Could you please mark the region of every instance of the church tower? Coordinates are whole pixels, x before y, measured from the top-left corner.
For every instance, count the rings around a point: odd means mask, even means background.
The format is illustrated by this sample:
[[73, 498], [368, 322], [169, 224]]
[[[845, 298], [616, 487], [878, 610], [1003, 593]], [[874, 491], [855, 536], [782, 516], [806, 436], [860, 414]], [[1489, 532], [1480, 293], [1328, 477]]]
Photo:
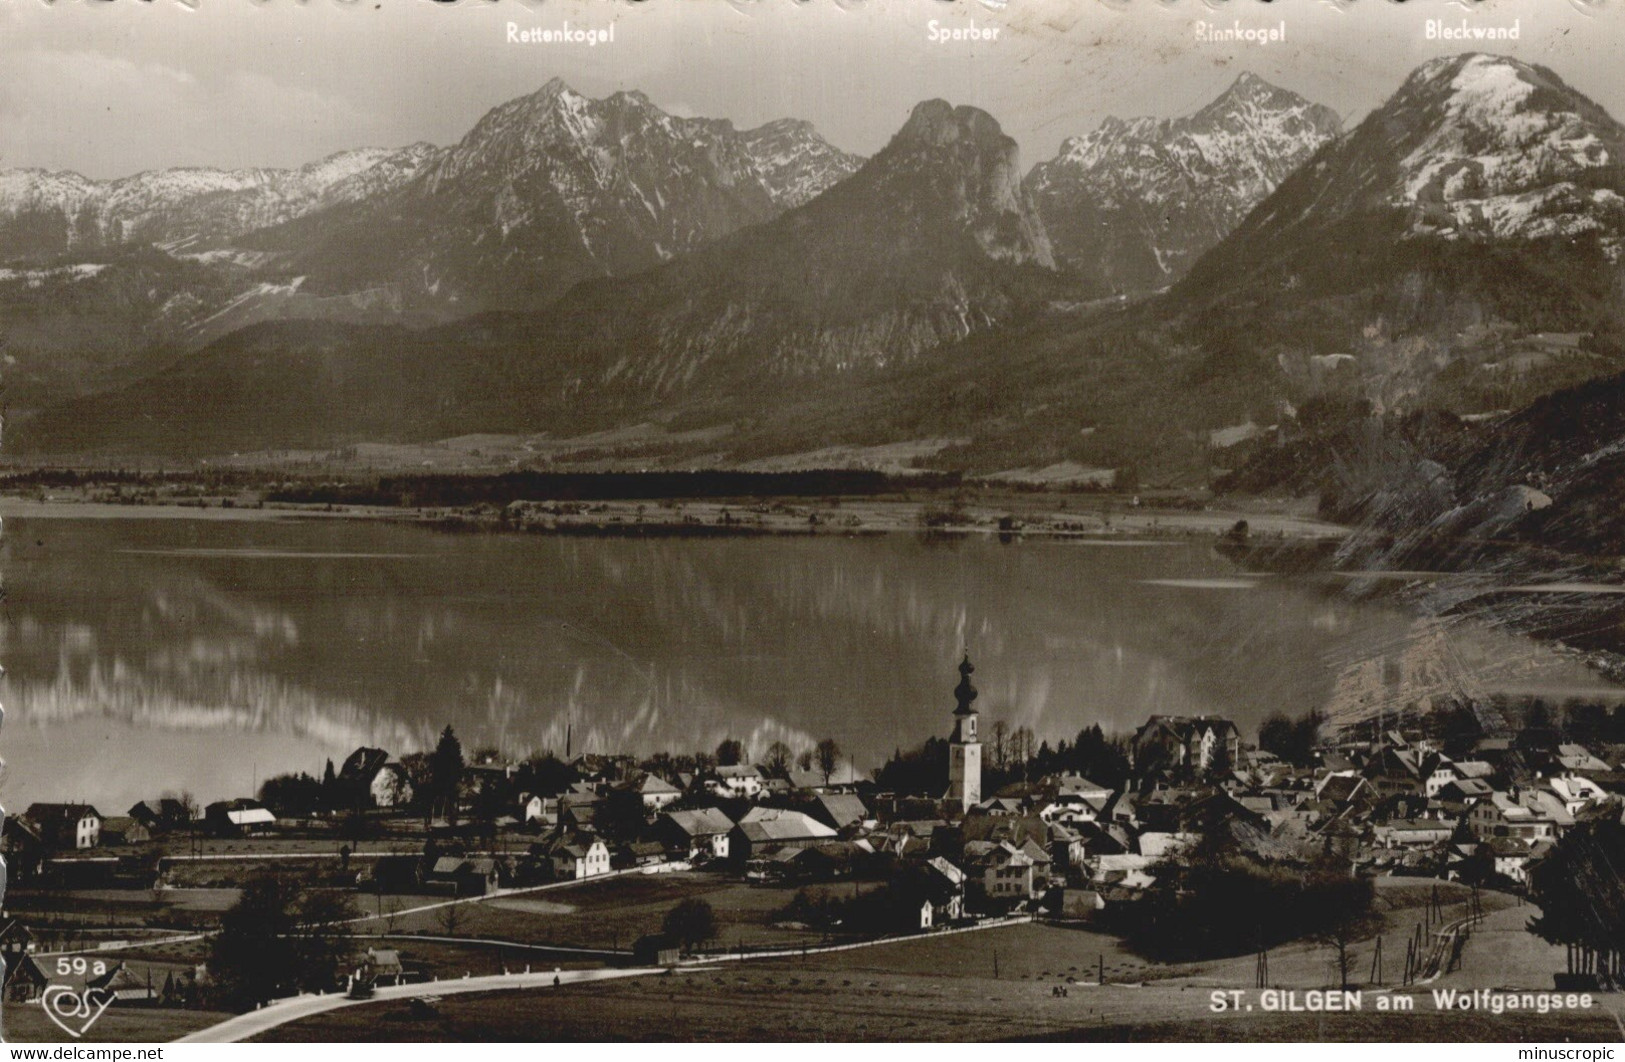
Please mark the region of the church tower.
[[958, 801], [963, 811], [981, 802], [981, 745], [978, 732], [978, 713], [972, 705], [978, 694], [970, 680], [974, 667], [969, 660], [967, 654], [959, 666], [961, 679], [954, 692], [957, 702], [955, 713], [955, 725], [950, 742], [949, 785], [946, 800]]

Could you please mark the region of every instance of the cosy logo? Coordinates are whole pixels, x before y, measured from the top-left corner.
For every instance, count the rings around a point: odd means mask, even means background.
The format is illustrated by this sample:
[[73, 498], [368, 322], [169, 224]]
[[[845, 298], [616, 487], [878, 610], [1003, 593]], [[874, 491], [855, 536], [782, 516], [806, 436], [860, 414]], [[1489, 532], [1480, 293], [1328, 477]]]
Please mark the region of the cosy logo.
[[[63, 984], [53, 984], [44, 989], [40, 1002], [47, 1016], [72, 1038], [79, 1039], [91, 1028], [113, 1002], [114, 996], [112, 992], [99, 993], [89, 988], [79, 988]], [[99, 961], [91, 962], [83, 958], [57, 957], [55, 973], [60, 976], [101, 976], [107, 973], [106, 964]]]

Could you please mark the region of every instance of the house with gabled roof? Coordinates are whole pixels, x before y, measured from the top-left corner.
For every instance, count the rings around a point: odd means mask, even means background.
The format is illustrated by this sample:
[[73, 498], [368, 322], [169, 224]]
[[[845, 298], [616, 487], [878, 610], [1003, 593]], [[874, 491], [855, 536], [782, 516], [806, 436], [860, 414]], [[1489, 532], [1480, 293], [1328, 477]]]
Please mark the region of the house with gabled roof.
[[756, 807], [751, 809], [729, 834], [729, 856], [737, 862], [747, 862], [759, 851], [767, 847], [809, 847], [837, 837], [837, 831], [804, 813], [787, 809]]
[[5, 1001], [13, 1003], [28, 1003], [41, 998], [51, 981], [32, 954], [21, 954], [14, 958], [8, 957], [5, 963], [5, 980], [2, 993]]
[[93, 993], [96, 998], [104, 1000], [111, 998], [112, 1003], [120, 1005], [147, 1005], [156, 1004], [159, 998], [159, 989], [152, 984], [150, 971], [145, 979], [136, 975], [123, 961], [117, 961], [104, 974], [88, 979], [85, 983], [86, 993]]
[[1478, 847], [1477, 858], [1485, 862], [1497, 874], [1520, 884], [1527, 883], [1527, 867], [1534, 855], [1534, 848], [1530, 841], [1512, 837], [1495, 837], [1482, 842]]
[[579, 880], [609, 873], [612, 869], [610, 852], [603, 840], [591, 834], [563, 830], [544, 841], [532, 846], [531, 853], [548, 859], [552, 866], [552, 875], [555, 880]]
[[183, 802], [175, 798], [165, 797], [154, 801], [138, 801], [126, 813], [154, 833], [187, 828], [193, 824], [192, 810]]
[[726, 859], [730, 856], [729, 835], [734, 826], [733, 821], [716, 807], [662, 812], [655, 827], [658, 838], [683, 859], [696, 860], [704, 858]]
[[1583, 776], [1576, 774], [1566, 774], [1548, 779], [1547, 784], [1553, 793], [1563, 804], [1568, 813], [1572, 816], [1589, 806], [1607, 799], [1608, 795], [1602, 787]]
[[92, 849], [99, 844], [103, 817], [92, 805], [67, 803], [35, 803], [24, 812], [24, 816], [34, 824], [48, 849]]
[[972, 870], [978, 872], [983, 894], [994, 903], [1016, 903], [1028, 901], [1041, 893], [1043, 884], [1038, 867], [1031, 855], [1008, 841], [995, 842], [971, 842], [966, 844], [965, 857]]
[[258, 801], [244, 799], [212, 802], [205, 810], [204, 820], [209, 832], [221, 837], [239, 837], [264, 834], [274, 831], [277, 824], [276, 815]]
[[365, 980], [377, 985], [396, 985], [402, 983], [405, 973], [400, 954], [396, 949], [368, 947], [362, 972]]
[[1556, 758], [1565, 771], [1574, 772], [1586, 772], [1591, 771], [1604, 772], [1610, 769], [1607, 763], [1594, 755], [1583, 745], [1568, 743], [1557, 745]]
[[0, 815], [0, 854], [13, 881], [21, 883], [33, 880], [43, 866], [47, 853], [47, 846], [38, 825], [25, 817]]
[[1378, 803], [1378, 796], [1368, 780], [1356, 775], [1332, 774], [1322, 779], [1316, 789], [1316, 800], [1337, 807], [1369, 807]]
[[1233, 723], [1221, 717], [1153, 715], [1136, 732], [1130, 740], [1130, 760], [1136, 772], [1142, 775], [1160, 771], [1185, 770], [1203, 773], [1217, 769], [1226, 773], [1238, 764], [1240, 752], [1239, 732]]
[[1424, 792], [1426, 773], [1420, 755], [1412, 749], [1386, 747], [1369, 759], [1362, 772], [1380, 798], [1413, 793]]
[[151, 839], [150, 830], [136, 819], [128, 816], [116, 816], [103, 819], [100, 844], [104, 847], [126, 846], [144, 844]]
[[719, 797], [737, 799], [754, 799], [762, 793], [765, 785], [765, 778], [757, 766], [746, 764], [716, 767], [715, 777], [708, 782], [708, 786], [713, 793]]
[[1546, 814], [1531, 809], [1509, 794], [1497, 791], [1474, 804], [1467, 813], [1466, 822], [1476, 838], [1481, 842], [1499, 838], [1512, 838], [1531, 841], [1556, 838], [1557, 826]]
[[646, 811], [651, 812], [658, 811], [682, 798], [682, 791], [659, 775], [650, 772], [645, 774], [633, 784], [634, 791], [638, 794]]
[[806, 807], [807, 812], [814, 818], [839, 831], [860, 825], [869, 818], [869, 810], [857, 795], [845, 793], [822, 792], [815, 794]]

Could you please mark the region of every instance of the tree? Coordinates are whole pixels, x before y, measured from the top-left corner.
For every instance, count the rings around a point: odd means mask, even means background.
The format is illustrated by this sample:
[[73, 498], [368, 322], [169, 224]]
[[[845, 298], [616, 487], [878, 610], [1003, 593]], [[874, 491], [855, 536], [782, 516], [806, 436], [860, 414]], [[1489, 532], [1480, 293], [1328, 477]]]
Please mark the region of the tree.
[[323, 807], [326, 788], [323, 783], [307, 773], [300, 772], [279, 775], [268, 778], [261, 785], [257, 794], [258, 799], [280, 817], [297, 817], [308, 816]]
[[461, 744], [451, 726], [446, 725], [430, 757], [429, 770], [432, 798], [429, 810], [432, 816], [436, 803], [443, 807], [447, 822], [455, 825], [460, 786], [465, 766]]
[[409, 778], [404, 771], [390, 770], [384, 773], [384, 780], [382, 791], [377, 800], [378, 806], [400, 809], [408, 803], [412, 795], [412, 788]]
[[1319, 733], [1323, 718], [1318, 711], [1312, 711], [1295, 721], [1280, 713], [1273, 714], [1261, 724], [1258, 734], [1258, 744], [1261, 749], [1271, 752], [1289, 763], [1306, 767], [1313, 762], [1314, 749], [1319, 739]]
[[876, 782], [882, 788], [901, 795], [928, 795], [940, 797], [948, 774], [950, 746], [944, 737], [931, 737], [919, 748], [905, 752], [900, 750], [875, 773]]
[[718, 766], [727, 767], [739, 765], [743, 758], [743, 746], [739, 740], [732, 738], [725, 738], [717, 747], [715, 755]]
[[290, 876], [273, 872], [256, 875], [246, 883], [237, 902], [221, 916], [221, 928], [211, 944], [210, 968], [228, 1002], [244, 1009], [301, 990], [325, 990], [333, 987], [340, 964], [347, 960], [353, 949], [353, 935], [348, 922], [357, 915], [347, 893], [303, 887]]
[[320, 785], [320, 801], [324, 809], [330, 809], [338, 803], [338, 786], [333, 760], [329, 757], [326, 761], [322, 779]]
[[444, 904], [437, 910], [437, 923], [445, 937], [456, 937], [464, 924], [466, 911], [462, 903], [455, 900]]
[[431, 755], [421, 751], [415, 751], [404, 755], [400, 759], [400, 763], [410, 782], [412, 789], [412, 803], [416, 806], [430, 806], [434, 800]]
[[826, 738], [818, 742], [815, 751], [817, 763], [827, 785], [840, 760], [841, 750], [838, 744], [831, 738]]
[[1118, 789], [1127, 781], [1130, 771], [1127, 753], [1122, 742], [1108, 739], [1097, 723], [1080, 731], [1072, 748], [1063, 758], [1072, 769], [1099, 784]]
[[1036, 750], [1036, 739], [1033, 731], [1028, 726], [1021, 726], [1011, 732], [1008, 742], [1008, 766], [1013, 770], [1020, 768], [1024, 777], [1026, 776], [1028, 763], [1034, 757]]
[[812, 749], [803, 749], [797, 756], [796, 763], [799, 770], [808, 771], [812, 769], [814, 754]]
[[1625, 982], [1625, 827], [1619, 820], [1617, 806], [1610, 818], [1576, 824], [1557, 842], [1551, 853], [1529, 871], [1530, 890], [1541, 911], [1528, 925], [1529, 930], [1549, 943], [1567, 946], [1569, 974], [1595, 974], [1615, 984]]
[[1345, 991], [1349, 989], [1350, 978], [1356, 967], [1356, 957], [1352, 949], [1353, 937], [1349, 926], [1340, 924], [1317, 936], [1317, 941], [1328, 946], [1329, 954], [1327, 962], [1328, 970], [1336, 979], [1340, 990]]
[[574, 783], [580, 780], [580, 774], [576, 769], [560, 760], [551, 752], [545, 752], [538, 755], [533, 755], [521, 764], [515, 772], [514, 785], [517, 791], [537, 794], [552, 795], [564, 792]]
[[1007, 762], [1009, 727], [1005, 720], [999, 719], [994, 722], [991, 728], [991, 766], [998, 771], [1002, 771], [1006, 768]]
[[773, 741], [767, 750], [763, 765], [770, 775], [782, 777], [786, 775], [790, 767], [793, 755], [792, 750], [784, 741]]
[[681, 901], [668, 911], [663, 921], [663, 932], [691, 951], [717, 935], [717, 924], [714, 910], [706, 900], [698, 898], [689, 898]]

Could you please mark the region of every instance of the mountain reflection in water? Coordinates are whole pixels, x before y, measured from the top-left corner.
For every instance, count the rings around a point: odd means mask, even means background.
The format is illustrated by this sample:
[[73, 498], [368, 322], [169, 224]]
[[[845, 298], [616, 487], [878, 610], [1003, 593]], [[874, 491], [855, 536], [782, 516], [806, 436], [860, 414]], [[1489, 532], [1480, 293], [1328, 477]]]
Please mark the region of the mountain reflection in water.
[[11, 518], [4, 527], [6, 598], [0, 633], [8, 723], [0, 745], [10, 769], [2, 800], [15, 808], [40, 799], [88, 799], [116, 814], [135, 799], [187, 788], [203, 799], [249, 792], [256, 779], [293, 768], [314, 772], [364, 742], [398, 753], [426, 745], [449, 722], [470, 749], [490, 743], [514, 755], [545, 747], [562, 752], [571, 720], [575, 751], [689, 751], [737, 736], [758, 753], [779, 737], [797, 748], [831, 736], [867, 771], [894, 751], [947, 731], [957, 656], [967, 645], [976, 661], [981, 710], [1053, 741], [1092, 723], [1127, 731], [1151, 713], [1226, 713], [1248, 734], [1265, 715], [1339, 703], [1349, 710], [1413, 698], [1470, 678], [1481, 687], [1596, 684], [1596, 677], [1553, 651], [1505, 634], [1445, 624], [1309, 586], [1239, 572], [1201, 540], [1145, 549], [1102, 549], [1075, 542], [929, 541], [914, 537], [644, 540], [455, 535], [361, 521], [219, 521]]

